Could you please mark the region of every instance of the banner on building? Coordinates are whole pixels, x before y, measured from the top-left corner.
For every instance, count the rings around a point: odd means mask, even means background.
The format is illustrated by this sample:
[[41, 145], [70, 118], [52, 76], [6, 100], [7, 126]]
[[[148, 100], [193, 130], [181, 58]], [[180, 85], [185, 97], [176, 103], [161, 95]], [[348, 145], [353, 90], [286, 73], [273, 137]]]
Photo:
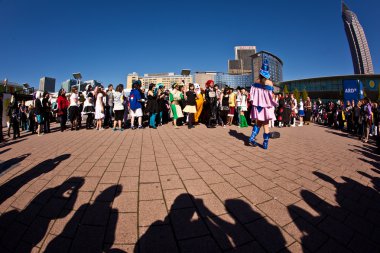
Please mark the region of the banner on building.
[[354, 100], [356, 104], [360, 98], [361, 100], [363, 97], [363, 85], [361, 81], [359, 80], [345, 80], [343, 81], [344, 95], [344, 102], [350, 101]]

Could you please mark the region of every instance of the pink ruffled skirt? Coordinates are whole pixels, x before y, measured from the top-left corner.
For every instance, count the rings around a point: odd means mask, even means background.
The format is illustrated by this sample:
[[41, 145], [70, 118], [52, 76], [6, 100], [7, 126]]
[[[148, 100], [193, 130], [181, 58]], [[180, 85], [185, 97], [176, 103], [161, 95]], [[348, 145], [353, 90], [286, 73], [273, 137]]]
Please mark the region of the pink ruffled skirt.
[[261, 88], [253, 86], [251, 87], [250, 96], [250, 100], [252, 104], [251, 116], [252, 120], [264, 121], [268, 121], [276, 118], [275, 116], [274, 109], [277, 104], [274, 100], [272, 96], [272, 91], [264, 88]]

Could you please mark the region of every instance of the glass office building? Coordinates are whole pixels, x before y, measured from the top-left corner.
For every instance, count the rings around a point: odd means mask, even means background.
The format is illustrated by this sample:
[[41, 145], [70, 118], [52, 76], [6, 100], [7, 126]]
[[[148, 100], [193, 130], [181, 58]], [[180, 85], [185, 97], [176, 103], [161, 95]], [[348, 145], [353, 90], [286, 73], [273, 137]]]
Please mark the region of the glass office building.
[[[67, 92], [71, 92], [71, 90], [73, 86], [77, 86], [77, 80], [73, 79], [69, 79], [63, 82], [62, 81], [61, 87]], [[79, 91], [85, 91], [86, 86], [89, 84], [93, 86], [93, 87], [98, 86], [102, 86], [101, 82], [99, 82], [95, 80], [90, 80], [86, 81], [82, 81], [80, 82]]]
[[231, 74], [248, 74], [252, 72], [251, 60], [250, 56], [256, 53], [256, 46], [237, 46], [234, 48], [235, 52], [235, 59], [233, 60], [228, 60], [228, 73]]
[[251, 85], [252, 81], [252, 75], [248, 74], [237, 75], [233, 75], [225, 73], [217, 73], [215, 76], [215, 84], [218, 84], [220, 88], [222, 88], [226, 86], [228, 86], [232, 88], [243, 87], [248, 87]]
[[311, 99], [315, 99], [320, 98], [324, 100], [340, 99], [343, 95], [343, 84], [344, 80], [357, 80], [363, 84], [364, 93], [372, 100], [377, 100], [379, 95], [380, 89], [379, 87], [380, 83], [380, 75], [351, 75], [339, 76], [321, 77], [305, 79], [286, 81], [280, 83], [280, 87], [282, 92], [286, 84], [289, 92], [293, 92], [296, 88], [300, 93], [305, 89]]
[[259, 72], [261, 68], [263, 59], [267, 57], [269, 64], [269, 69], [271, 76], [271, 80], [276, 84], [277, 84], [283, 81], [283, 63], [281, 59], [271, 53], [265, 51], [261, 51], [251, 56], [252, 66], [252, 80], [256, 80], [259, 76]]

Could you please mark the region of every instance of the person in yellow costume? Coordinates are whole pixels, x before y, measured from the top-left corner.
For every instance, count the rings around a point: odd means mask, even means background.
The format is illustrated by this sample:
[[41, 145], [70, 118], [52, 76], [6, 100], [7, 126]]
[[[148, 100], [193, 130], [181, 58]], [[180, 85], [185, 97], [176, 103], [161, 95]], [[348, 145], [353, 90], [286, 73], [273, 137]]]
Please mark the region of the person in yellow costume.
[[201, 92], [200, 85], [197, 83], [194, 84], [194, 85], [196, 96], [196, 113], [194, 115], [194, 119], [195, 123], [198, 123], [199, 121], [199, 119], [203, 109], [204, 100], [203, 95]]

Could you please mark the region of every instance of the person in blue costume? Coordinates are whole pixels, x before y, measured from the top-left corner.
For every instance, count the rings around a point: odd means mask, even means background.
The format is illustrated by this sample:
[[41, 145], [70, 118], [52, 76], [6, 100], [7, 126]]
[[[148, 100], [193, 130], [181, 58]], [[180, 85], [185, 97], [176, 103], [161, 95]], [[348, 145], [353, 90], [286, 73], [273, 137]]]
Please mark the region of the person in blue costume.
[[138, 129], [143, 129], [142, 122], [143, 113], [142, 108], [142, 103], [145, 102], [141, 96], [140, 88], [141, 86], [141, 81], [139, 80], [135, 80], [132, 85], [132, 89], [129, 96], [130, 107], [130, 111], [129, 113], [131, 116], [131, 129], [133, 130], [137, 128], [134, 125], [135, 118], [137, 117], [138, 121]]
[[264, 128], [263, 139], [264, 139], [263, 146], [264, 150], [268, 148], [268, 143], [270, 135], [269, 130], [269, 121], [275, 118], [273, 107], [277, 106], [273, 96], [273, 83], [269, 80], [270, 78], [268, 59], [264, 58], [260, 72], [259, 78], [251, 85], [250, 96], [250, 101], [252, 105], [251, 114], [252, 120], [256, 122], [253, 128], [251, 136], [249, 139], [250, 143], [254, 146], [256, 146], [256, 142], [255, 138], [259, 134], [261, 126]]

